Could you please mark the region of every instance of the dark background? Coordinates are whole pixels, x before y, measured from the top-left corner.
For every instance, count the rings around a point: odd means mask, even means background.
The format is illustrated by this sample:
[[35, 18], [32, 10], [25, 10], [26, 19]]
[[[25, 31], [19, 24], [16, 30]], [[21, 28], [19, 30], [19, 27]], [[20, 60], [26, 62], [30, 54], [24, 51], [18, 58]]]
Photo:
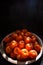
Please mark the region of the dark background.
[[[43, 0], [10, 0], [12, 1], [6, 0], [8, 1], [1, 1], [0, 4], [0, 41], [4, 38], [2, 37], [6, 37], [5, 36], [13, 31], [15, 31], [17, 29], [27, 28], [28, 30], [35, 33], [42, 38], [43, 41]], [[3, 63], [6, 64], [2, 57], [0, 55], [1, 60], [0, 58], [0, 63], [3, 64]], [[43, 64], [43, 61], [42, 62]], [[42, 64], [41, 63], [41, 65], [42, 65]]]

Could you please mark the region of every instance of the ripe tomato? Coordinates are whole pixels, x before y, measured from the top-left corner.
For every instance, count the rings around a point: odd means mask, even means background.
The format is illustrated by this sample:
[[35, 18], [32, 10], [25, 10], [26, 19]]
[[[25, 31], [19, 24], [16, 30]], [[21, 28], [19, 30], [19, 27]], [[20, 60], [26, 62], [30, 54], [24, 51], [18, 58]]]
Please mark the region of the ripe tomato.
[[24, 31], [23, 33], [21, 30], [20, 35], [24, 36]]
[[26, 29], [22, 29], [22, 32], [25, 33], [29, 30]]
[[19, 42], [19, 48], [24, 48], [24, 41], [22, 40], [20, 41]]
[[39, 53], [41, 49], [41, 46], [39, 44], [35, 44], [37, 45], [34, 45], [34, 49]]
[[15, 59], [15, 55], [12, 51], [10, 54], [11, 59], [12, 58]]
[[37, 40], [35, 36], [34, 35], [31, 37], [33, 42], [35, 42]]
[[27, 32], [26, 31], [25, 36], [31, 36], [32, 35], [31, 32]]
[[29, 58], [28, 57], [28, 50], [26, 49], [21, 49], [21, 55], [23, 59]]
[[18, 36], [17, 33], [13, 33], [12, 32], [11, 37], [14, 39]]
[[25, 43], [30, 43], [31, 42], [31, 38], [30, 37], [26, 37], [25, 39]]
[[34, 45], [37, 45], [39, 43], [36, 41], [35, 40]]
[[23, 37], [24, 42], [25, 40], [25, 39], [28, 37], [24, 36]]
[[20, 34], [21, 31], [20, 30], [16, 30], [16, 33], [19, 34]]
[[20, 54], [18, 54], [17, 57], [18, 60], [21, 60], [22, 58]]
[[18, 41], [22, 40], [23, 39], [22, 35], [20, 35], [15, 39]]
[[11, 45], [9, 44], [11, 43], [8, 43], [7, 42], [6, 47]]
[[31, 44], [26, 44], [26, 49], [29, 51], [33, 49], [33, 45], [30, 43]]
[[38, 54], [37, 55], [37, 51], [33, 50], [30, 50], [29, 53], [29, 58], [31, 59], [35, 59], [36, 58]]
[[5, 43], [8, 43], [12, 40], [11, 39], [10, 37], [6, 37], [4, 40]]
[[19, 47], [15, 47], [14, 50], [14, 54], [18, 55], [19, 54], [22, 52], [20, 51]]
[[6, 53], [9, 54], [10, 54], [12, 50], [11, 50], [10, 46], [7, 46], [6, 49]]
[[10, 46], [13, 50], [14, 47], [18, 46], [18, 43], [14, 40], [12, 41], [11, 42]]

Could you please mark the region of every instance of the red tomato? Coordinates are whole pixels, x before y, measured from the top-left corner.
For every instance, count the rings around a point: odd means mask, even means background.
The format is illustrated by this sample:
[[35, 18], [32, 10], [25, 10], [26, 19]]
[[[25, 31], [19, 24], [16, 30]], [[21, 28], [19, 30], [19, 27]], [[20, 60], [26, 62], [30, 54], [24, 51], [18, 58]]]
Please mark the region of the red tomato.
[[30, 50], [29, 53], [29, 58], [31, 59], [35, 59], [36, 58], [38, 54], [37, 55], [37, 51], [33, 50]]
[[19, 55], [21, 51], [20, 51], [19, 47], [15, 47], [14, 50], [14, 54], [18, 55], [18, 53]]
[[25, 36], [31, 36], [32, 35], [31, 32], [27, 32], [26, 31]]
[[26, 29], [22, 29], [22, 32], [25, 33], [29, 30]]
[[15, 39], [18, 41], [22, 40], [23, 39], [22, 35], [20, 35]]
[[25, 42], [26, 43], [30, 43], [31, 42], [31, 38], [30, 37], [26, 37]]
[[6, 49], [6, 53], [9, 54], [10, 54], [12, 50], [11, 50], [10, 46], [7, 46]]
[[13, 50], [13, 48], [18, 46], [18, 43], [14, 40], [12, 41], [11, 42], [10, 46]]
[[16, 30], [16, 33], [19, 34], [20, 34], [20, 30]]
[[6, 37], [4, 40], [5, 43], [8, 43], [12, 40], [11, 39], [10, 37]]
[[19, 41], [19, 48], [24, 48], [24, 44], [25, 45], [23, 40], [21, 41]]
[[34, 49], [39, 53], [41, 49], [41, 46], [39, 44], [35, 44], [37, 45], [34, 45]]
[[20, 54], [18, 54], [17, 57], [18, 60], [21, 60], [22, 58]]
[[28, 57], [28, 50], [26, 49], [21, 49], [21, 55], [23, 59], [29, 58]]
[[25, 40], [25, 39], [28, 37], [24, 36], [23, 37], [24, 42]]
[[33, 42], [35, 42], [37, 40], [35, 36], [34, 35], [31, 37]]
[[24, 36], [24, 32], [21, 31], [20, 33], [23, 37]]
[[8, 43], [7, 42], [6, 47], [11, 45], [9, 44], [11, 43]]
[[11, 59], [12, 58], [15, 59], [15, 55], [12, 51], [10, 54]]
[[12, 33], [11, 36], [14, 40], [18, 35], [16, 33]]
[[26, 49], [29, 51], [33, 49], [33, 45], [31, 44], [26, 44]]

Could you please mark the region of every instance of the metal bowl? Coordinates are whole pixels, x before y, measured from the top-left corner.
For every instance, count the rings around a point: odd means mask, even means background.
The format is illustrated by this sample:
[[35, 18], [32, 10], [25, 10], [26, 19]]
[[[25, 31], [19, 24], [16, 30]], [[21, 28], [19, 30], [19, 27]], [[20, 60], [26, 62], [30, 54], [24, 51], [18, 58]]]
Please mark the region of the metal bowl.
[[7, 56], [3, 48], [4, 47], [3, 43], [4, 45], [3, 41], [5, 38], [13, 33], [15, 32], [13, 32], [9, 34], [5, 37], [4, 38], [1, 42], [0, 47], [0, 51], [3, 57], [3, 58], [12, 63], [15, 64], [23, 65], [30, 64], [37, 61], [38, 60], [39, 60], [42, 55], [42, 48], [43, 44], [42, 46], [42, 41], [40, 37], [33, 33], [31, 34], [35, 35], [39, 42], [41, 46], [41, 50], [39, 54], [38, 55], [35, 60], [30, 60], [32, 61], [28, 60], [30, 61], [23, 61], [21, 62], [17, 60], [13, 60], [13, 59]]

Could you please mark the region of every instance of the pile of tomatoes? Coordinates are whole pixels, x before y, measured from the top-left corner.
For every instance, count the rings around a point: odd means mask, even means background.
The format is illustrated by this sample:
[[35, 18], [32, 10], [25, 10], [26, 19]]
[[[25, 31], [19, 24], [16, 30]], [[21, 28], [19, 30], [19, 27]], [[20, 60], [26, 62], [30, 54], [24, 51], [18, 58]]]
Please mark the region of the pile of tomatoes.
[[37, 36], [35, 36], [30, 32], [26, 29], [21, 29], [23, 30], [17, 30], [10, 35], [5, 38], [4, 40], [5, 46], [5, 50], [6, 54], [10, 56], [11, 58], [19, 60], [24, 60], [29, 59], [27, 60], [31, 59], [35, 59], [40, 52], [41, 48], [41, 45], [39, 43], [37, 38], [35, 37]]

